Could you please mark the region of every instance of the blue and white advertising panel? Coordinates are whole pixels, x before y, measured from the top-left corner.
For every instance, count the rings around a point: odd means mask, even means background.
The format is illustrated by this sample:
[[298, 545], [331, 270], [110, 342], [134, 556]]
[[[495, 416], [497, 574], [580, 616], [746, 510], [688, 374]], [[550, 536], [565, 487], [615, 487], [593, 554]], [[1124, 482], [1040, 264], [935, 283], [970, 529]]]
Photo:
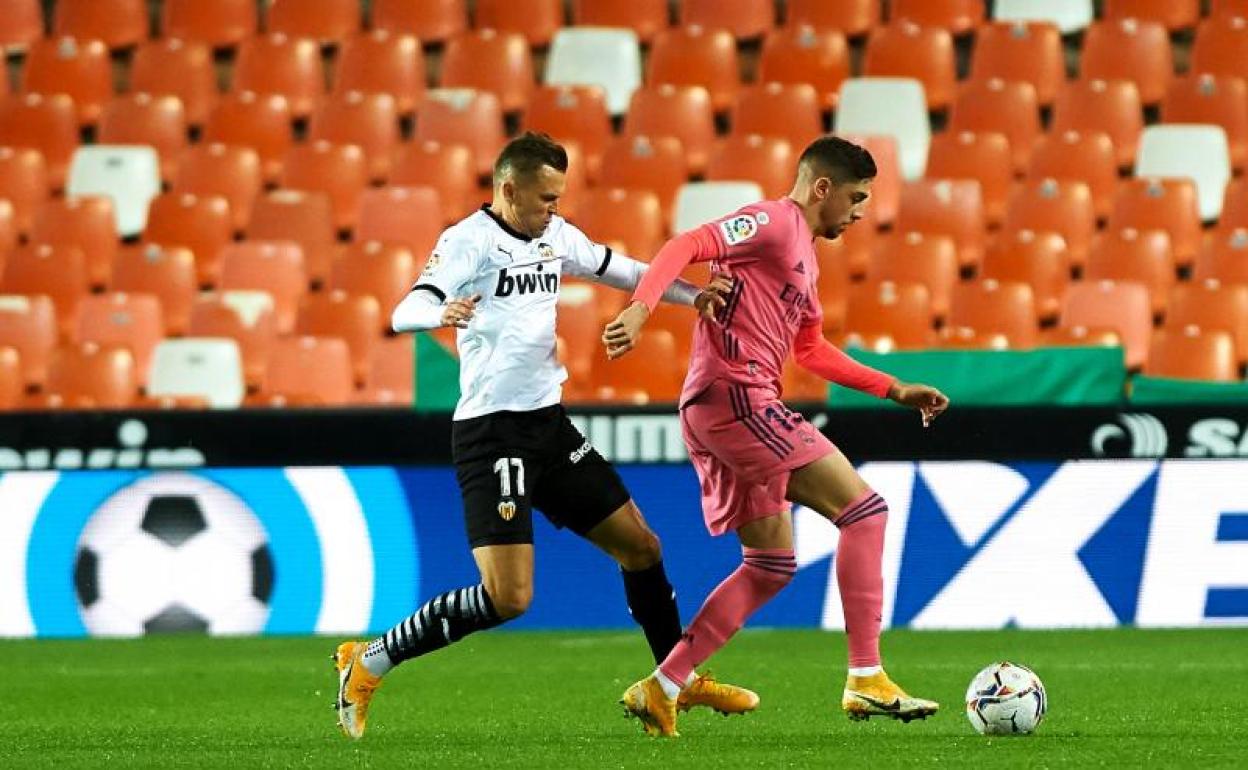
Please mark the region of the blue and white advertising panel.
[[[454, 472], [446, 466], [8, 472], [0, 476], [0, 636], [130, 635], [185, 630], [222, 634], [358, 634], [390, 626], [430, 594], [479, 580], [465, 540]], [[1026, 628], [1248, 624], [1248, 460], [1121, 460], [1052, 462], [871, 462], [859, 471], [891, 504], [884, 562], [886, 625], [920, 628]], [[665, 560], [685, 617], [690, 617], [710, 589], [740, 562], [735, 538], [709, 538], [700, 521], [697, 481], [688, 465], [621, 465], [622, 475], [663, 544]], [[629, 627], [618, 571], [607, 558], [575, 536], [555, 530], [538, 516], [536, 599], [517, 627]], [[754, 625], [842, 627], [834, 570], [837, 530], [812, 512], [798, 509], [795, 516], [799, 576], [754, 619]]]

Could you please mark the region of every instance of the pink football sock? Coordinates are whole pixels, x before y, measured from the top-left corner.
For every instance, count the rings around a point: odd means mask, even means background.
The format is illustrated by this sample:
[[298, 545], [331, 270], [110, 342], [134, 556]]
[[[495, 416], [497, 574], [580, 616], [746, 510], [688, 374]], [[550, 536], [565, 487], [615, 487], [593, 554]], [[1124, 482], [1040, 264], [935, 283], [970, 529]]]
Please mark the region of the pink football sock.
[[842, 602], [847, 634], [850, 667], [867, 667], [880, 665], [879, 645], [883, 598], [882, 555], [888, 510], [887, 503], [875, 492], [869, 490], [850, 504], [834, 522], [840, 530], [840, 540], [835, 559], [837, 580]]
[[793, 549], [763, 549], [743, 548], [743, 564], [716, 587], [706, 600], [678, 643], [659, 667], [663, 675], [675, 683], [685, 683], [696, 667], [721, 648], [736, 631], [741, 628], [749, 617], [787, 585], [796, 570], [796, 561]]

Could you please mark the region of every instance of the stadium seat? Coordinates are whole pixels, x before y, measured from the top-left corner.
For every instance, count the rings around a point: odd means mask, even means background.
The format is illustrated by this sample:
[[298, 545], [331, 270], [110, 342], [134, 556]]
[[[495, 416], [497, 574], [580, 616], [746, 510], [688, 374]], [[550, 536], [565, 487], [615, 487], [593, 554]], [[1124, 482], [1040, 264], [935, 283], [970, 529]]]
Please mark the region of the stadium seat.
[[1004, 232], [989, 246], [985, 253], [981, 274], [986, 279], [995, 279], [1002, 283], [1021, 282], [1031, 287], [1038, 316], [1045, 321], [1054, 320], [1060, 308], [1060, 300], [1070, 280], [1070, 260], [1064, 239], [1059, 233], [1043, 231], [1022, 230], [1014, 232]]
[[135, 51], [130, 71], [130, 91], [158, 96], [175, 96], [181, 101], [187, 124], [200, 127], [207, 119], [217, 100], [217, 79], [211, 49], [203, 43], [172, 38], [144, 43]]
[[442, 221], [449, 224], [467, 215], [480, 205], [485, 196], [477, 185], [476, 164], [470, 149], [461, 144], [446, 144], [435, 141], [402, 143], [391, 170], [390, 183], [401, 186], [428, 186], [437, 189], [443, 210]]
[[629, 29], [611, 28], [563, 28], [557, 33], [552, 43], [545, 68], [544, 82], [549, 85], [599, 85], [605, 93], [608, 110], [614, 115], [622, 115], [628, 108], [633, 92], [640, 87], [642, 80], [641, 55], [637, 35]]
[[216, 196], [199, 196], [187, 193], [166, 193], [153, 198], [149, 207], [148, 222], [143, 234], [143, 242], [171, 246], [182, 246], [190, 249], [195, 256], [197, 279], [202, 284], [216, 284], [220, 271], [220, 250], [232, 240], [233, 229], [228, 202], [223, 198]]
[[203, 130], [202, 141], [250, 147], [259, 155], [264, 181], [276, 182], [281, 172], [281, 163], [292, 141], [291, 114], [285, 99], [279, 96], [263, 96], [253, 93], [225, 94], [210, 116]]
[[236, 291], [262, 291], [270, 293], [277, 331], [280, 335], [293, 331], [300, 302], [309, 289], [303, 250], [295, 241], [254, 240], [233, 243], [222, 250], [220, 289], [225, 292]]
[[380, 339], [377, 328], [381, 325], [382, 313], [376, 298], [368, 295], [354, 295], [338, 290], [308, 294], [302, 301], [296, 323], [296, 334], [314, 336], [338, 336], [345, 340], [349, 349], [355, 384], [363, 386], [367, 381], [373, 345]]
[[893, 0], [890, 7], [890, 23], [905, 21], [925, 27], [934, 27], [946, 30], [957, 36], [965, 35], [974, 31], [983, 23], [985, 16], [985, 0]]
[[1093, 235], [1096, 230], [1096, 217], [1090, 191], [1086, 182], [1045, 178], [1028, 180], [1021, 185], [1011, 197], [1002, 229], [1006, 233], [1024, 230], [1057, 232], [1064, 238], [1071, 266], [1079, 270], [1085, 264]]
[[1224, 382], [1240, 381], [1235, 354], [1233, 337], [1229, 332], [1218, 329], [1205, 330], [1191, 325], [1179, 328], [1175, 327], [1153, 330], [1148, 359], [1142, 374], [1158, 377]]
[[[872, 183], [866, 216], [875, 226], [887, 226], [893, 223], [898, 213], [902, 185], [900, 165], [895, 138], [891, 136], [861, 136], [851, 135], [844, 138], [865, 148], [872, 156], [876, 169], [876, 175]], [[802, 149], [794, 149], [794, 161], [801, 156]]]
[[1248, 19], [1232, 16], [1209, 18], [1200, 23], [1191, 49], [1189, 71], [1199, 74], [1213, 74], [1244, 78], [1248, 78]]
[[38, 208], [29, 237], [30, 243], [77, 247], [82, 252], [89, 283], [95, 287], [103, 287], [108, 284], [119, 241], [112, 199], [104, 196], [83, 196], [49, 200]]
[[10, 0], [6, 5], [4, 14], [0, 18], [0, 48], [15, 51], [25, 50], [29, 45], [43, 36], [43, 21], [40, 0]]
[[1037, 101], [1042, 107], [1051, 105], [1065, 79], [1065, 65], [1059, 30], [1054, 24], [1046, 22], [994, 22], [983, 25], [977, 32], [971, 67], [971, 80], [986, 81], [996, 79], [1028, 82], [1035, 88]]
[[0, 411], [15, 409], [18, 405], [24, 388], [19, 352], [11, 347], [0, 346]]
[[361, 3], [357, 0], [272, 0], [266, 9], [265, 27], [268, 32], [284, 34], [294, 38], [309, 38], [324, 44], [338, 44], [361, 28]]
[[669, 4], [667, 0], [571, 0], [572, 24], [579, 26], [627, 28], [634, 32], [643, 45], [649, 45], [657, 33], [669, 26]]
[[229, 204], [233, 229], [245, 230], [249, 222], [254, 203], [263, 186], [262, 171], [259, 155], [249, 147], [211, 142], [202, 142], [186, 149], [180, 156], [177, 173], [171, 185], [171, 192], [192, 194], [200, 196], [221, 196]]
[[1056, 326], [1041, 329], [1039, 344], [1046, 347], [1106, 347], [1121, 348], [1123, 344], [1121, 336], [1115, 329], [1103, 326], [1092, 327], [1082, 326]]
[[1147, 361], [1149, 340], [1152, 328], [1152, 315], [1147, 288], [1140, 283], [1099, 280], [1073, 283], [1068, 286], [1063, 296], [1059, 325], [1065, 327], [1107, 328], [1115, 330], [1122, 341], [1126, 366], [1130, 370], [1139, 370]]
[[592, 379], [601, 396], [613, 400], [621, 400], [612, 396], [612, 391], [616, 394], [633, 392], [644, 393], [642, 403], [675, 401], [679, 396], [683, 379], [684, 367], [679, 357], [675, 340], [671, 332], [664, 329], [649, 330], [638, 339], [636, 346], [628, 355], [612, 361], [603, 356], [595, 356], [593, 366]]
[[915, 80], [895, 78], [856, 78], [843, 83], [833, 131], [840, 135], [890, 135], [896, 139], [902, 175], [905, 180], [920, 179], [926, 166], [931, 136], [922, 84]]
[[1085, 273], [1085, 279], [1137, 282], [1149, 291], [1153, 316], [1159, 317], [1165, 314], [1169, 292], [1176, 279], [1175, 263], [1168, 233], [1161, 230], [1140, 230], [1128, 229], [1106, 229], [1093, 240]]
[[677, 5], [677, 24], [684, 26], [697, 25], [706, 28], [718, 27], [725, 28], [738, 40], [751, 40], [758, 39], [775, 26], [775, 3], [770, 0], [684, 0]]
[[1241, 228], [1217, 230], [1206, 239], [1196, 259], [1194, 269], [1194, 277], [1200, 280], [1215, 279], [1227, 284], [1238, 283], [1248, 284], [1248, 229]]
[[1195, 26], [1200, 16], [1200, 0], [1103, 0], [1103, 17], [1109, 19], [1137, 18], [1163, 23], [1171, 32], [1191, 28]]
[[792, 189], [794, 172], [797, 157], [787, 140], [755, 135], [733, 135], [717, 143], [706, 171], [706, 181], [744, 181], [757, 183], [766, 199], [780, 198]]
[[1122, 181], [1108, 223], [1109, 228], [1162, 229], [1169, 233], [1176, 264], [1182, 269], [1192, 264], [1200, 248], [1202, 232], [1195, 185], [1190, 179], [1168, 178], [1137, 178]]
[[549, 45], [555, 34], [563, 25], [564, 5], [562, 0], [476, 0], [474, 25], [478, 30], [491, 29], [506, 33], [516, 33], [524, 37], [529, 45], [535, 48], [544, 48]]
[[1039, 319], [1032, 287], [1026, 282], [1004, 282], [988, 278], [976, 281], [957, 283], [952, 287], [950, 308], [946, 329], [972, 329], [977, 336], [1001, 337], [1009, 349], [1025, 349], [1034, 347], [1038, 340]]
[[194, 256], [190, 250], [184, 247], [144, 244], [136, 246], [124, 246], [119, 250], [112, 267], [111, 286], [115, 291], [139, 294], [149, 294], [158, 298], [162, 314], [162, 325], [169, 335], [180, 335], [186, 332], [197, 287]]
[[952, 289], [958, 280], [958, 253], [954, 238], [944, 234], [900, 230], [878, 242], [866, 268], [866, 282], [871, 283], [890, 281], [898, 284], [917, 283], [927, 287], [931, 313], [935, 319], [942, 322], [949, 313]]
[[497, 97], [503, 112], [508, 114], [523, 112], [527, 106], [535, 80], [533, 63], [527, 42], [519, 33], [503, 33], [489, 28], [468, 32], [447, 42], [442, 58], [440, 80], [441, 88], [470, 89], [492, 93]]
[[437, 191], [430, 187], [412, 187], [390, 186], [366, 190], [362, 196], [355, 236], [359, 240], [375, 240], [406, 245], [416, 255], [424, 255], [430, 252], [442, 230], [440, 223], [441, 207]]
[[847, 296], [844, 346], [862, 348], [882, 352], [930, 347], [935, 341], [936, 336], [932, 326], [933, 318], [929, 293], [924, 285], [916, 283], [897, 283], [886, 281], [858, 283], [851, 285]]
[[134, 358], [128, 349], [122, 346], [104, 346], [91, 342], [59, 346], [52, 354], [43, 398], [36, 402], [46, 405], [59, 404], [71, 409], [125, 409], [133, 403], [137, 396], [138, 374]]
[[1155, 105], [1161, 101], [1174, 76], [1173, 50], [1165, 27], [1159, 23], [1131, 18], [1101, 21], [1090, 25], [1085, 33], [1080, 60], [1080, 74], [1083, 79], [1128, 80], [1135, 84], [1144, 105]]
[[189, 338], [164, 340], [155, 348], [147, 392], [149, 396], [202, 396], [212, 408], [221, 409], [235, 408], [241, 405], [245, 393], [240, 353], [236, 343], [228, 338]]
[[298, 400], [307, 399], [309, 404], [332, 406], [347, 405], [352, 395], [352, 370], [349, 348], [343, 339], [335, 337], [293, 336], [280, 338], [275, 342], [270, 356], [265, 384], [260, 392], [269, 396], [279, 395]]
[[162, 179], [169, 182], [175, 174], [178, 156], [187, 144], [187, 122], [181, 102], [176, 96], [154, 96], [144, 93], [116, 96], [104, 106], [97, 131], [97, 140], [100, 144], [149, 146], [156, 150], [159, 159]]
[[842, 86], [850, 76], [850, 53], [844, 34], [836, 30], [804, 26], [790, 26], [771, 31], [765, 39], [758, 64], [759, 70], [757, 82], [762, 84], [779, 83], [787, 85], [808, 84], [815, 88], [824, 111], [836, 108]]
[[164, 37], [202, 42], [217, 48], [232, 47], [255, 35], [258, 28], [258, 4], [252, 0], [214, 0], [210, 4], [199, 0], [165, 0], [162, 4], [162, 33]]
[[1036, 145], [1029, 164], [1027, 176], [1032, 180], [1047, 178], [1081, 181], [1088, 185], [1097, 219], [1104, 220], [1111, 211], [1119, 179], [1113, 145], [1108, 136], [1101, 132], [1064, 131], [1047, 134]]
[[280, 34], [269, 34], [247, 39], [240, 45], [234, 67], [231, 89], [234, 93], [252, 92], [262, 96], [284, 96], [292, 116], [297, 119], [310, 116], [324, 95], [325, 87], [319, 49], [314, 41], [307, 39], [290, 37]]
[[866, 265], [878, 239], [877, 229], [874, 225], [870, 207], [868, 205], [866, 218], [856, 225], [845, 230], [836, 240], [842, 244], [845, 251], [845, 255], [850, 275], [855, 279], [859, 279], [865, 275]]
[[102, 347], [117, 346], [128, 349], [134, 359], [134, 371], [137, 383], [141, 386], [146, 386], [152, 353], [156, 345], [165, 336], [159, 299], [155, 295], [119, 293], [86, 296], [79, 304], [74, 339], [76, 343], [96, 343]]
[[602, 155], [612, 135], [611, 116], [607, 109], [604, 91], [596, 86], [564, 85], [560, 86], [539, 86], [533, 92], [523, 120], [524, 128], [546, 133], [558, 141], [573, 140], [579, 144], [586, 164], [587, 177], [592, 181], [597, 181], [601, 168]]
[[594, 241], [606, 244], [619, 244], [624, 253], [636, 259], [648, 262], [663, 244], [665, 239], [664, 214], [658, 197], [652, 191], [599, 186], [586, 192], [582, 201], [576, 224]]
[[373, 28], [398, 33], [414, 35], [424, 44], [441, 43], [463, 32], [468, 26], [467, 0], [424, 0], [418, 3], [407, 0], [373, 0], [371, 18]]
[[277, 328], [272, 295], [265, 291], [235, 290], [202, 294], [195, 302], [190, 315], [189, 336], [201, 338], [226, 338], [236, 344], [241, 363], [242, 380], [249, 389], [258, 389], [262, 386], [269, 356], [277, 336]]
[[436, 89], [428, 92], [428, 97], [417, 109], [415, 139], [423, 141], [431, 140], [446, 143], [459, 142], [470, 148], [476, 160], [478, 176], [490, 175], [493, 163], [505, 143], [502, 109], [494, 94], [463, 89]]
[[377, 302], [380, 311], [378, 331], [383, 332], [390, 328], [389, 315], [408, 292], [418, 274], [416, 255], [404, 245], [371, 240], [354, 242], [333, 261], [327, 287], [331, 290], [339, 290], [351, 294], [372, 296]]
[[958, 267], [973, 270], [982, 260], [985, 228], [982, 200], [978, 182], [966, 179], [943, 180], [931, 179], [920, 179], [903, 184], [895, 229], [901, 233], [919, 232], [928, 235], [948, 235], [955, 243]]
[[[837, 333], [843, 328], [845, 316], [847, 294], [850, 285], [849, 250], [846, 246], [844, 238], [830, 239], [816, 238], [814, 242], [816, 255], [819, 267], [816, 290], [823, 315], [823, 331]], [[864, 273], [870, 257], [869, 251], [862, 259]]]
[[1243, 17], [1248, 18], [1248, 2], [1245, 0], [1213, 0], [1210, 4], [1209, 17]]
[[89, 293], [89, 280], [84, 256], [77, 246], [65, 244], [27, 244], [11, 251], [5, 259], [4, 272], [0, 284], [0, 292], [7, 294], [45, 295], [52, 300], [57, 320], [57, 327], [61, 338], [68, 339], [73, 331], [79, 302]]
[[0, 199], [0, 273], [3, 268], [3, 255], [17, 243], [18, 237], [13, 206], [8, 200]]
[[688, 173], [687, 163], [680, 141], [672, 137], [660, 137], [635, 136], [613, 138], [604, 152], [599, 187], [616, 187], [654, 192], [659, 198], [665, 221], [669, 222], [679, 188], [685, 183]]
[[1221, 211], [1224, 190], [1231, 177], [1230, 157], [1226, 133], [1220, 126], [1201, 124], [1152, 125], [1145, 129], [1141, 137], [1135, 172], [1137, 177], [1186, 177], [1192, 179], [1196, 186], [1198, 209], [1202, 220], [1211, 221], [1218, 219]]
[[128, 48], [148, 38], [149, 23], [146, 0], [57, 0], [53, 7], [52, 34], [57, 37], [69, 36], [82, 40], [100, 40], [111, 49]]
[[1054, 107], [1050, 130], [1054, 132], [1077, 131], [1101, 131], [1109, 136], [1114, 145], [1116, 159], [1120, 168], [1129, 168], [1134, 165], [1140, 136], [1144, 126], [1143, 108], [1136, 87], [1129, 81], [1086, 80], [1068, 83], [1059, 95]]
[[1068, 35], [1081, 32], [1094, 21], [1094, 0], [1013, 0], [995, 0], [993, 8], [993, 20], [1001, 22], [1020, 22], [1035, 21], [1053, 23], [1062, 35]]
[[[1229, 182], [1223, 196], [1223, 210], [1216, 229], [1217, 234], [1226, 234], [1236, 230], [1248, 228], [1248, 182], [1241, 176]], [[4, 192], [0, 191], [1, 198]]]
[[1181, 329], [1191, 324], [1203, 329], [1220, 329], [1230, 332], [1235, 340], [1236, 358], [1241, 365], [1248, 362], [1248, 285], [1241, 283], [1229, 283], [1211, 279], [1175, 283], [1170, 293], [1166, 323], [1167, 327]]
[[571, 279], [562, 283], [557, 302], [557, 310], [559, 339], [563, 342], [560, 358], [568, 371], [570, 380], [577, 386], [584, 386], [592, 392], [591, 380], [593, 365], [601, 345], [601, 333], [602, 323], [593, 285]]
[[712, 108], [707, 90], [698, 86], [665, 86], [639, 88], [633, 95], [625, 121], [624, 136], [644, 135], [654, 137], [670, 136], [680, 139], [690, 173], [696, 175], [703, 174], [709, 161], [715, 138], [715, 128]]
[[35, 149], [18, 147], [0, 146], [0, 198], [8, 201], [12, 207], [12, 225], [20, 235], [27, 233], [32, 226], [35, 212], [51, 194], [50, 184], [46, 165], [41, 154]]
[[414, 343], [409, 337], [380, 338], [373, 347], [370, 359], [366, 388], [357, 395], [357, 402], [409, 406], [414, 402], [415, 380], [415, 364]]
[[58, 341], [58, 325], [53, 301], [45, 295], [0, 294], [0, 346], [15, 349], [18, 354], [21, 367], [21, 378], [26, 387], [41, 387], [46, 380], [49, 361]]
[[735, 102], [741, 79], [735, 39], [728, 30], [718, 27], [705, 27], [695, 25], [664, 30], [656, 36], [650, 51], [647, 64], [646, 85], [652, 87], [667, 84], [679, 86], [702, 85], [709, 93], [713, 110], [717, 113], [726, 112]]
[[379, 30], [350, 36], [343, 44], [338, 54], [332, 94], [338, 96], [354, 91], [366, 94], [387, 94], [395, 100], [395, 108], [400, 115], [411, 115], [424, 96], [426, 85], [426, 63], [419, 41], [412, 35]]
[[928, 109], [934, 111], [946, 110], [952, 100], [957, 80], [952, 36], [947, 30], [937, 27], [923, 27], [907, 22], [898, 22], [875, 28], [869, 35], [863, 62], [863, 75], [867, 77], [885, 77], [910, 78], [920, 81], [923, 85]]
[[931, 179], [972, 179], [979, 182], [985, 222], [989, 227], [996, 227], [1002, 222], [1013, 183], [1012, 160], [1009, 143], [1005, 135], [998, 132], [948, 131], [933, 135], [925, 177]]
[[149, 147], [102, 145], [80, 147], [74, 154], [66, 188], [67, 196], [106, 196], [112, 198], [118, 236], [125, 238], [137, 235], [146, 229], [150, 202], [160, 192], [159, 163], [155, 150]]
[[753, 85], [742, 88], [732, 113], [732, 133], [740, 135], [756, 134], [787, 139], [795, 153], [800, 153], [815, 139], [823, 134], [823, 124], [818, 94], [810, 84], [769, 82], [761, 85]]
[[680, 187], [674, 207], [672, 230], [677, 233], [685, 232], [705, 223], [727, 215], [746, 205], [760, 201], [764, 198], [761, 188], [753, 182], [691, 182]]
[[881, 23], [881, 3], [875, 0], [788, 0], [786, 12], [786, 26], [809, 26], [822, 30], [834, 30], [850, 37], [861, 37]]
[[37, 150], [44, 159], [52, 190], [60, 190], [64, 184], [69, 161], [79, 143], [79, 133], [72, 100], [63, 94], [48, 96], [30, 94], [23, 96], [0, 97], [0, 145]]
[[325, 193], [330, 198], [335, 229], [346, 230], [354, 227], [361, 197], [369, 181], [367, 163], [360, 147], [354, 144], [334, 144], [320, 140], [293, 146], [285, 159], [281, 188]]
[[323, 141], [339, 144], [355, 144], [363, 153], [368, 178], [376, 182], [384, 181], [389, 173], [393, 154], [400, 141], [398, 117], [393, 98], [385, 94], [371, 94], [350, 93], [328, 98], [312, 116], [309, 128], [309, 138], [313, 141]]
[[112, 67], [107, 47], [99, 40], [78, 40], [72, 37], [40, 39], [29, 47], [21, 73], [21, 93], [45, 95], [64, 94], [72, 99], [78, 124], [95, 125], [103, 105], [113, 94]]
[[1004, 135], [1009, 143], [1014, 173], [1020, 174], [1025, 171], [1035, 144], [1042, 132], [1040, 110], [1034, 88], [1024, 82], [992, 79], [985, 81], [971, 81], [962, 85], [951, 111], [948, 128], [960, 132], [996, 132]]
[[1248, 85], [1242, 78], [1204, 74], [1176, 79], [1167, 92], [1161, 108], [1162, 123], [1171, 124], [1211, 124], [1220, 126], [1226, 134], [1231, 165], [1234, 170], [1242, 171], [1248, 163]]
[[302, 251], [302, 264], [309, 280], [315, 283], [324, 282], [338, 249], [332, 218], [332, 206], [328, 196], [322, 193], [286, 190], [279, 190], [260, 197], [256, 202], [247, 234], [249, 239], [256, 240], [291, 241], [299, 245]]

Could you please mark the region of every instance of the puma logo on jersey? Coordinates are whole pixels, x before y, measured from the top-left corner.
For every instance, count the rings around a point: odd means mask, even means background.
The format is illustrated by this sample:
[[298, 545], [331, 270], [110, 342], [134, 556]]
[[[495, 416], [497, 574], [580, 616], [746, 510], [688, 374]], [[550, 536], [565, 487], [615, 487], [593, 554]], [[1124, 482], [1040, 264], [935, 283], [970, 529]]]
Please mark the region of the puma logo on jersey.
[[559, 276], [554, 273], [527, 273], [509, 274], [507, 269], [500, 269], [495, 293], [495, 297], [508, 297], [514, 293], [522, 295], [539, 292], [550, 293], [557, 293], [559, 288]]

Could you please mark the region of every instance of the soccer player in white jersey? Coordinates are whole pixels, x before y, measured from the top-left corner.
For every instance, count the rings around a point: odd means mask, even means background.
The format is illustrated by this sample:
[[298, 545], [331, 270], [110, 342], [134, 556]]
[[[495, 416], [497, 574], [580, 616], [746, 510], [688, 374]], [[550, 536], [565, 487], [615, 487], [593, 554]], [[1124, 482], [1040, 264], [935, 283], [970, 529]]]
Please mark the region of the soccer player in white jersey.
[[[566, 527], [605, 551], [620, 565], [629, 610], [644, 632], [656, 662], [663, 660], [679, 641], [682, 630], [674, 594], [662, 564], [660, 546], [616, 472], [570, 422], [560, 402], [566, 372], [556, 357], [556, 307], [561, 274], [568, 273], [631, 292], [638, 284], [646, 266], [594, 242], [556, 213], [568, 166], [565, 150], [546, 135], [527, 133], [509, 142], [495, 162], [493, 202], [444, 231], [412, 290], [393, 312], [392, 327], [401, 332], [457, 326], [461, 395], [453, 417], [452, 446], [470, 546], [481, 575], [481, 583], [449, 591], [428, 600], [417, 611], [371, 642], [344, 641], [333, 656], [339, 673], [338, 721], [345, 734], [357, 739], [364, 734], [369, 703], [384, 674], [403, 661], [440, 649], [475, 631], [491, 628], [522, 614], [530, 604], [534, 566], [532, 508], [539, 508], [556, 527]], [[691, 674], [679, 707], [707, 706], [725, 714], [754, 710], [759, 700], [753, 692]], [[708, 318], [724, 306], [727, 280], [715, 279], [704, 291], [678, 280], [662, 295], [666, 301], [693, 306]]]

